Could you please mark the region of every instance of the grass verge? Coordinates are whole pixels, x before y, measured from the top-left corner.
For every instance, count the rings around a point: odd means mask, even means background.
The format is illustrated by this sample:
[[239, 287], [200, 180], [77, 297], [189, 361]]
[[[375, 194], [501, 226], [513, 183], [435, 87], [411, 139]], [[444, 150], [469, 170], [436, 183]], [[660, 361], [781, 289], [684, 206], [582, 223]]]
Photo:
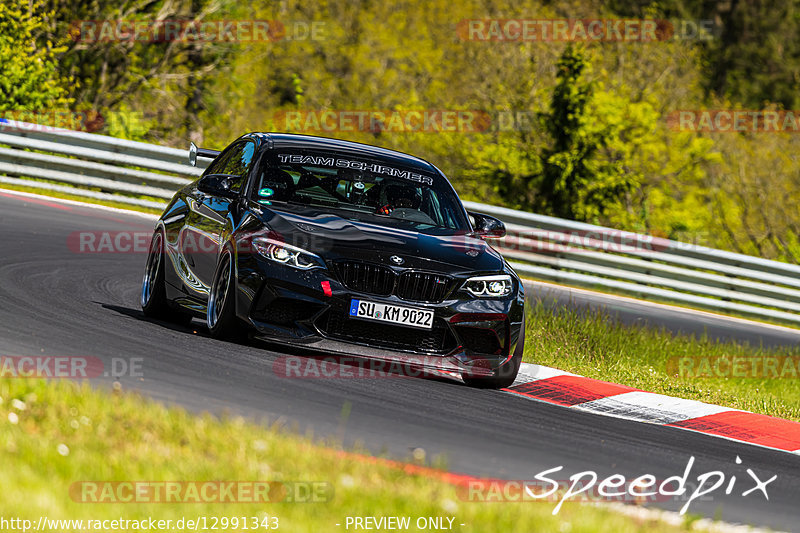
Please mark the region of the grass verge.
[[[525, 280], [572, 289], [577, 289], [612, 296], [619, 296], [635, 300], [646, 301], [650, 303], [661, 304], [681, 309], [697, 310], [725, 317], [739, 318], [745, 320], [792, 329], [800, 331], [797, 323], [764, 317], [756, 316], [734, 311], [716, 309], [700, 306], [692, 307], [685, 303], [676, 301], [663, 297], [650, 295], [643, 293], [634, 294], [626, 291], [617, 290], [599, 284], [591, 286], [572, 286], [556, 281], [537, 278], [533, 276], [524, 276]], [[720, 299], [707, 295], [703, 295], [711, 300]]]
[[[588, 377], [622, 384], [652, 392], [701, 401], [793, 420], [800, 421], [800, 390], [797, 386], [800, 375], [797, 364], [800, 359], [800, 347], [769, 349], [751, 346], [745, 343], [721, 342], [702, 336], [677, 335], [665, 330], [642, 325], [625, 325], [603, 312], [587, 312], [565, 307], [555, 308], [539, 302], [530, 306], [526, 329], [525, 361], [554, 367]], [[771, 359], [779, 362], [774, 371], [763, 366], [764, 359]], [[755, 358], [756, 372], [761, 377], [751, 377]], [[735, 367], [745, 372], [734, 372]], [[738, 360], [740, 367], [733, 366]]]
[[[566, 503], [557, 516], [551, 515], [555, 503], [480, 503], [464, 501], [454, 486], [430, 476], [412, 475], [383, 463], [371, 464], [352, 454], [341, 454], [275, 427], [258, 426], [238, 418], [218, 419], [209, 415], [197, 416], [126, 393], [97, 390], [72, 382], [46, 382], [42, 380], [6, 379], [0, 382], [0, 441], [0, 482], [6, 488], [0, 503], [0, 517], [19, 517], [37, 522], [41, 515], [51, 520], [170, 519], [210, 517], [277, 517], [283, 531], [343, 531], [346, 516], [455, 517], [454, 529], [464, 531], [569, 531], [662, 532], [683, 530], [663, 523], [628, 517], [597, 506]], [[71, 485], [81, 481], [280, 481], [329, 483], [330, 487], [329, 500], [313, 503], [78, 503], [71, 495], [81, 494]], [[77, 529], [63, 524], [58, 529], [64, 531]], [[242, 525], [225, 530], [247, 531]]]

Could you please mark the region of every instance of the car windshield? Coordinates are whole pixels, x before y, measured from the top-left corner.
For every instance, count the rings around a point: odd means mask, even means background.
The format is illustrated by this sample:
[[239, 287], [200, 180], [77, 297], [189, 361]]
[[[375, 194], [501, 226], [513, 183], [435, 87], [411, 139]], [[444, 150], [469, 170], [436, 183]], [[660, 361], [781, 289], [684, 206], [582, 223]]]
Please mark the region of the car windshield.
[[433, 227], [461, 230], [468, 229], [461, 205], [455, 194], [443, 178], [381, 161], [358, 159], [345, 155], [274, 153], [263, 160], [253, 192], [255, 200], [266, 206], [276, 202], [347, 211], [347, 217], [363, 221], [387, 225], [409, 225], [417, 227]]

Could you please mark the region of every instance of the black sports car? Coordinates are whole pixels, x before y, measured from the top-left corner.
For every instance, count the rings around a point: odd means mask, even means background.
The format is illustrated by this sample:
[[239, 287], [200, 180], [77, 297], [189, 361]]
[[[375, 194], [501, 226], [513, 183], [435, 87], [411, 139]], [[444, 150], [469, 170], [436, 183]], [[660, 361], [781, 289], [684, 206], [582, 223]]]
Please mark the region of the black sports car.
[[214, 159], [199, 179], [177, 192], [157, 223], [149, 251], [140, 302], [146, 315], [187, 323], [194, 316], [205, 318], [212, 337], [241, 340], [251, 333], [265, 339], [334, 353], [381, 359], [462, 376], [469, 385], [497, 388], [511, 385], [519, 370], [524, 342], [524, 290], [517, 275], [484, 238], [503, 236], [506, 230], [499, 220], [482, 214], [467, 213], [447, 178], [434, 165], [412, 156], [359, 143], [293, 134], [247, 133], [220, 152], [190, 146], [189, 157], [194, 166], [198, 157]]

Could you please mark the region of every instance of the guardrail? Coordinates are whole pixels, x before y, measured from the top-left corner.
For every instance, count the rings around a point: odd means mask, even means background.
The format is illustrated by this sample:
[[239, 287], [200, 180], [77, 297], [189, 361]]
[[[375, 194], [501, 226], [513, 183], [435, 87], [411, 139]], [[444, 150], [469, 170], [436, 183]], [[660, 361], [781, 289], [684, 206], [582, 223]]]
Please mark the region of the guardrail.
[[201, 174], [203, 169], [187, 165], [187, 151], [88, 133], [14, 121], [0, 121], [0, 183], [33, 186], [22, 177], [49, 181], [34, 184], [38, 188], [147, 207], [160, 208], [166, 204], [158, 199], [170, 199], [176, 190]]
[[[538, 279], [638, 296], [645, 299], [674, 302], [695, 307], [800, 325], [800, 266], [665, 239], [473, 202], [464, 202], [467, 209], [486, 213], [505, 221], [509, 234], [493, 243], [520, 274]], [[0, 119], [0, 183], [22, 185], [146, 207], [161, 208], [176, 190], [202, 174], [202, 168], [188, 166], [187, 151], [104, 136]]]

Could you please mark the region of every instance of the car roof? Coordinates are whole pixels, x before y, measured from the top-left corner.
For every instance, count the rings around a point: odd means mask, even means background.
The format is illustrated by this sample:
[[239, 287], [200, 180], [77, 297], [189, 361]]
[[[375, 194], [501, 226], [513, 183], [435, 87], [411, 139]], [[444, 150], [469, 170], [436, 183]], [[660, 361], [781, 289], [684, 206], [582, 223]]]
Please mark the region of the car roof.
[[436, 174], [441, 174], [436, 167], [423, 159], [401, 152], [362, 143], [324, 137], [298, 134], [267, 132], [255, 132], [242, 136], [246, 138], [256, 138], [271, 144], [273, 149], [317, 150], [321, 151], [347, 153], [354, 156], [381, 160]]

